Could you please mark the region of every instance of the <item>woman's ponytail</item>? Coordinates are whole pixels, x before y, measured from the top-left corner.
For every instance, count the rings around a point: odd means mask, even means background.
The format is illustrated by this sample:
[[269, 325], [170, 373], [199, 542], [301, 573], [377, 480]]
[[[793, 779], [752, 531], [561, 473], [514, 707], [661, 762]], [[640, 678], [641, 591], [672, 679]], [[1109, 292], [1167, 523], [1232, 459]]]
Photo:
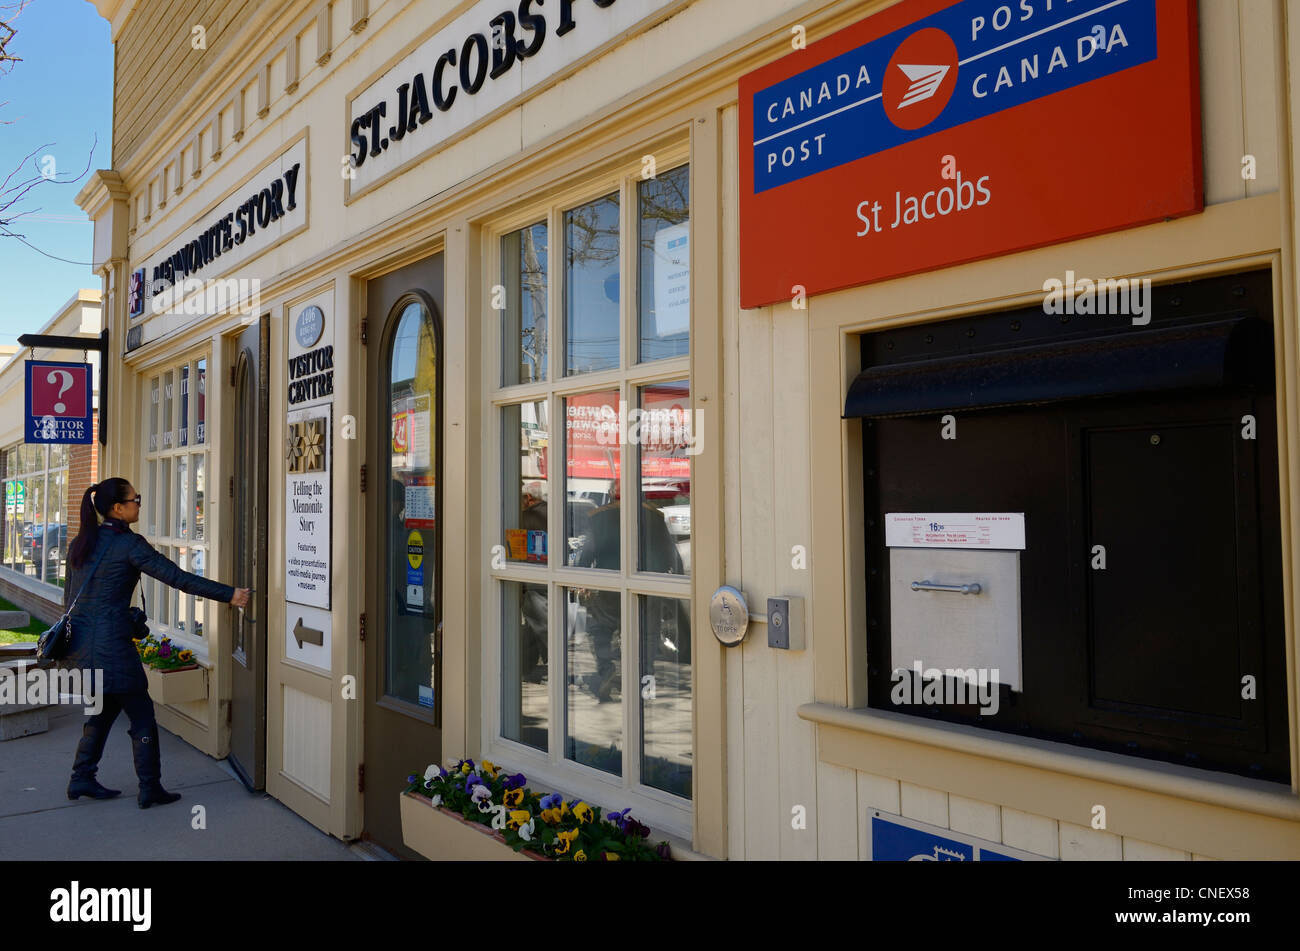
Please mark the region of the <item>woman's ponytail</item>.
[[99, 515], [106, 517], [116, 503], [121, 501], [130, 483], [125, 479], [114, 477], [88, 487], [83, 496], [80, 508], [80, 530], [68, 548], [68, 563], [73, 567], [82, 567], [96, 547], [99, 525]]
[[92, 485], [85, 491], [80, 507], [80, 530], [70, 545], [68, 552], [68, 562], [73, 567], [82, 567], [89, 552], [93, 551], [97, 540], [99, 519], [91, 495], [98, 489], [98, 485]]

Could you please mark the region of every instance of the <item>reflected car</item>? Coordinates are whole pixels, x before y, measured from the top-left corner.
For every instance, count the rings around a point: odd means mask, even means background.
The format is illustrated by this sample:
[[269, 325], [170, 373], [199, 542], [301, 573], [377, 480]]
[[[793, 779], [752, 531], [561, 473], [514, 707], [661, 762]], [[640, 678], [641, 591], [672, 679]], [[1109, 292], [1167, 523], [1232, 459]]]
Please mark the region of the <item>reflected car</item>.
[[29, 552], [25, 552], [25, 556], [35, 563], [39, 563], [44, 556], [50, 563], [56, 563], [65, 555], [68, 539], [68, 528], [66, 524], [45, 526], [43, 531], [34, 533]]

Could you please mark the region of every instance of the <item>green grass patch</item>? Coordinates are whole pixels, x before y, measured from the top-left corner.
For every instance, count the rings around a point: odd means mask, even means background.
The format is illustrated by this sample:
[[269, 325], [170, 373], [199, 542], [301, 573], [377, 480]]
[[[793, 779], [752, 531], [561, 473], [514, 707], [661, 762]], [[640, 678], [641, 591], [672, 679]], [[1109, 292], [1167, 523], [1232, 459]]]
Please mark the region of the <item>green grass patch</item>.
[[[34, 618], [26, 627], [8, 630], [0, 629], [0, 644], [5, 644], [31, 642], [36, 642], [49, 625]], [[0, 610], [14, 611], [21, 609], [7, 600], [0, 597]]]

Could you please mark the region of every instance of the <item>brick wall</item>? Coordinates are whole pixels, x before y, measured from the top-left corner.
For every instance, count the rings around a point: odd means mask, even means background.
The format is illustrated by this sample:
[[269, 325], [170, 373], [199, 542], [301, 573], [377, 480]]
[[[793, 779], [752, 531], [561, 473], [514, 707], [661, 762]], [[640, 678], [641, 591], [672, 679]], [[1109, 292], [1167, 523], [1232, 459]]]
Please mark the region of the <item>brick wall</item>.
[[92, 416], [92, 442], [88, 444], [69, 446], [68, 498], [68, 515], [70, 539], [80, 528], [80, 506], [82, 495], [89, 486], [99, 481], [98, 470], [98, 414]]

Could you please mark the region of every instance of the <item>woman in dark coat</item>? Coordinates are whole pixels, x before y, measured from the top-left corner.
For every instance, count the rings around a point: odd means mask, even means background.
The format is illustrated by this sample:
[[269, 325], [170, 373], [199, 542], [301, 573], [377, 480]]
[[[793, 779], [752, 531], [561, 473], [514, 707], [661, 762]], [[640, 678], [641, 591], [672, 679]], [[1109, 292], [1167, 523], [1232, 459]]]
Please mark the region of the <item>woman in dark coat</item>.
[[[111, 478], [87, 489], [81, 504], [81, 529], [68, 550], [69, 575], [65, 587], [65, 608], [76, 599], [70, 618], [71, 640], [63, 666], [103, 671], [103, 706], [101, 712], [87, 718], [78, 747], [67, 795], [74, 800], [83, 795], [102, 800], [121, 794], [100, 785], [94, 777], [111, 727], [122, 709], [128, 714], [135, 767], [139, 782], [138, 804], [140, 808], [177, 801], [181, 795], [168, 792], [161, 785], [157, 725], [142, 663], [132, 639], [135, 634], [128, 611], [141, 571], [187, 593], [243, 607], [248, 601], [249, 592], [183, 571], [129, 528], [139, 517], [141, 497], [126, 479]], [[101, 525], [96, 513], [105, 517]]]

